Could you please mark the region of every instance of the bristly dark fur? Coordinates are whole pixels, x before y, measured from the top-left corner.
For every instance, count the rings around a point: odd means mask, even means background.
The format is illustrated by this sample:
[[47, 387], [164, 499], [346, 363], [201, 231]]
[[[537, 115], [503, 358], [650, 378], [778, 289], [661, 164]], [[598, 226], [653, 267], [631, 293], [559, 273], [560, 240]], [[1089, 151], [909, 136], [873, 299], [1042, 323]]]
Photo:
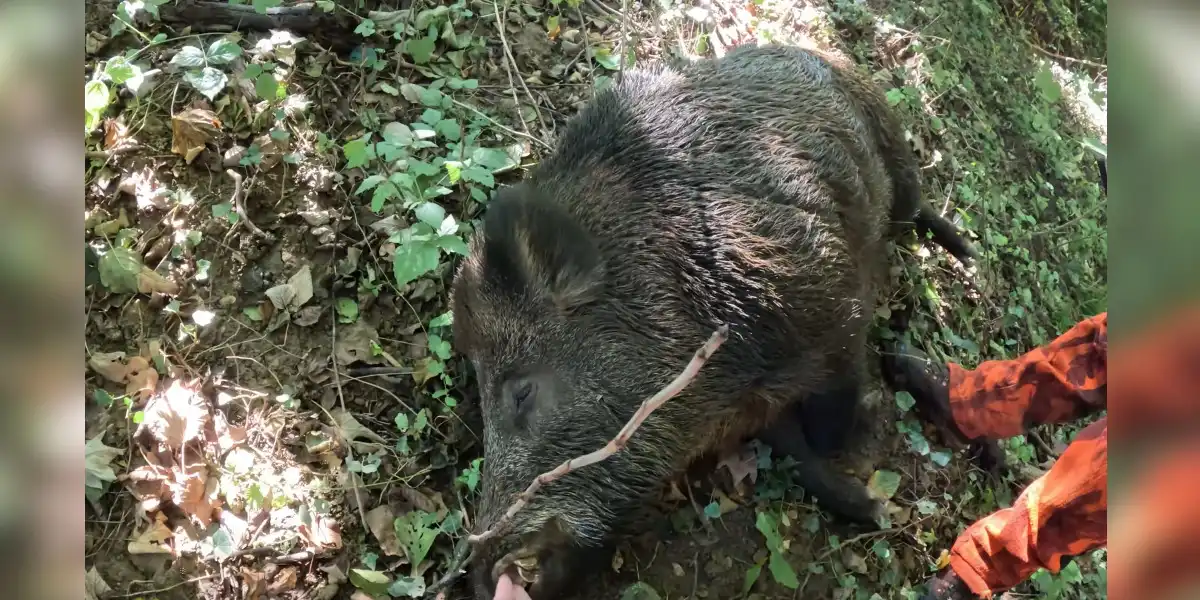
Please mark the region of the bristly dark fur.
[[[454, 342], [475, 366], [485, 416], [483, 498], [477, 520], [481, 528], [493, 524], [532, 478], [564, 461], [604, 446], [643, 401], [671, 380], [718, 325], [729, 324], [731, 336], [689, 388], [652, 415], [620, 454], [547, 485], [515, 519], [512, 531], [479, 552], [478, 593], [490, 598], [492, 563], [522, 547], [540, 556], [544, 581], [530, 591], [558, 598], [563, 585], [580, 578], [567, 567], [579, 548], [595, 548], [630, 531], [636, 516], [669, 477], [720, 444], [765, 431], [786, 408], [802, 400], [803, 431], [770, 436], [800, 460], [800, 481], [830, 509], [861, 522], [876, 517], [880, 507], [863, 486], [830, 473], [818, 457], [838, 449], [853, 422], [865, 360], [867, 328], [886, 269], [885, 239], [924, 212], [915, 158], [879, 91], [851, 66], [815, 52], [785, 47], [741, 47], [718, 59], [675, 69], [663, 67], [629, 71], [615, 88], [602, 93], [569, 124], [554, 150], [523, 183], [502, 191], [490, 207], [453, 284]], [[539, 536], [547, 529], [568, 532], [571, 548], [541, 548]]]

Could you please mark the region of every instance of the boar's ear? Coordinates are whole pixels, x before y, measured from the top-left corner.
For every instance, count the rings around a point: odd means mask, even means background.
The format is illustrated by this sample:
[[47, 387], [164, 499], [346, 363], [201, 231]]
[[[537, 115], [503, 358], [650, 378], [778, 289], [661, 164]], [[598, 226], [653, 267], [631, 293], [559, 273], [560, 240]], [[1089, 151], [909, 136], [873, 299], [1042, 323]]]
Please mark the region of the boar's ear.
[[596, 299], [603, 288], [603, 266], [599, 249], [593, 237], [580, 222], [559, 205], [542, 197], [523, 183], [502, 191], [488, 208], [482, 228], [485, 258], [493, 284], [519, 295], [527, 293], [548, 295], [561, 311], [569, 313]]

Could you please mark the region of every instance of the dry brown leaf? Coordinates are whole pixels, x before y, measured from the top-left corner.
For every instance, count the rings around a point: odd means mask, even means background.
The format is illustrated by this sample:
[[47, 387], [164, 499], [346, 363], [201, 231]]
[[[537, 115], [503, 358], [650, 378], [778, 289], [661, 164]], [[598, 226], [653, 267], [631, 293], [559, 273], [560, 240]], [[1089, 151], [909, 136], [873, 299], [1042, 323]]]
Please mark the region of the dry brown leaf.
[[115, 237], [122, 229], [129, 228], [131, 224], [124, 206], [118, 209], [118, 218], [100, 222], [94, 226], [93, 233], [97, 236], [107, 238]]
[[244, 587], [243, 596], [246, 600], [259, 600], [264, 597], [267, 593], [268, 588], [265, 573], [243, 567], [241, 570], [242, 578], [242, 582]]
[[366, 522], [371, 532], [376, 538], [385, 554], [389, 556], [401, 556], [403, 552], [395, 530], [395, 516], [388, 504], [383, 504], [366, 513]]
[[89, 367], [98, 374], [112, 382], [117, 383], [124, 383], [129, 370], [125, 362], [126, 353], [118, 351], [119, 352], [99, 353], [94, 353], [89, 357], [88, 362]]
[[206, 142], [214, 135], [221, 125], [220, 121], [211, 110], [200, 108], [190, 108], [172, 116], [172, 129], [173, 135], [171, 152], [178, 154], [184, 158], [186, 163], [190, 164], [205, 147]]
[[158, 373], [146, 358], [139, 356], [131, 357], [126, 366], [126, 394], [139, 400], [143, 401], [152, 396], [157, 388], [158, 380]]
[[277, 596], [291, 590], [295, 589], [298, 578], [298, 573], [296, 567], [290, 567], [280, 570], [279, 572], [271, 583], [268, 589], [269, 596]]
[[127, 139], [128, 133], [128, 127], [117, 119], [105, 119], [104, 126], [105, 133], [104, 140], [104, 148], [110, 150], [121, 145]]
[[146, 168], [127, 174], [118, 184], [118, 190], [135, 197], [137, 206], [140, 210], [152, 207], [163, 209], [168, 208], [168, 200], [172, 192], [158, 177], [158, 173], [147, 166]]
[[950, 561], [950, 555], [948, 550], [943, 549], [940, 554], [936, 562], [936, 567], [939, 571], [945, 568], [949, 565]]
[[172, 296], [179, 294], [179, 285], [156, 272], [148, 267], [145, 267], [139, 272], [137, 280], [138, 289], [140, 293], [150, 294], [159, 293]]
[[171, 547], [164, 542], [174, 537], [173, 532], [165, 525], [165, 515], [157, 513], [154, 522], [135, 538], [129, 542], [127, 549], [130, 554], [151, 554], [172, 553]]
[[229, 424], [223, 412], [216, 411], [214, 415], [215, 429], [218, 439], [218, 444], [223, 453], [245, 443], [247, 439], [247, 429], [243, 426], [237, 426]]
[[275, 166], [281, 161], [282, 157], [288, 150], [288, 142], [283, 140], [278, 140], [268, 134], [263, 134], [253, 139], [253, 144], [259, 147], [261, 154], [261, 159], [259, 163], [259, 168], [264, 171], [269, 170]]
[[729, 470], [734, 487], [747, 478], [753, 485], [757, 481], [757, 455], [751, 447], [744, 447], [724, 457], [718, 464], [718, 468], [725, 467]]
[[342, 547], [342, 539], [339, 526], [336, 522], [317, 513], [312, 513], [312, 527], [302, 522], [298, 527], [298, 533], [309, 547], [317, 550], [328, 549], [338, 549]]
[[173, 487], [173, 500], [178, 507], [196, 519], [204, 528], [212, 523], [216, 509], [221, 506], [219, 479], [209, 476], [207, 466], [202, 463], [188, 466], [185, 472], [176, 471], [177, 483]]
[[[175, 378], [165, 392], [154, 396], [147, 405], [144, 412], [144, 420], [141, 427], [150, 431], [159, 442], [168, 448], [175, 450], [182, 448], [188, 441], [201, 440], [211, 417], [207, 405], [199, 390], [199, 381], [185, 383], [181, 380]], [[141, 357], [135, 357], [131, 362]]]

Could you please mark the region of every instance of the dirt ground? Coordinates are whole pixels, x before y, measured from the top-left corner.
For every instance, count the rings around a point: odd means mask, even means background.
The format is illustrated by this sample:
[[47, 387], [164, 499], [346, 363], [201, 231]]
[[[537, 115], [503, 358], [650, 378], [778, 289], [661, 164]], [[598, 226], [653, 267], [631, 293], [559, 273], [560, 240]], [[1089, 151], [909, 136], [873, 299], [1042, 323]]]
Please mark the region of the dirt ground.
[[[445, 317], [456, 248], [496, 187], [514, 182], [541, 156], [569, 117], [621, 69], [621, 40], [629, 37], [630, 66], [723, 53], [732, 44], [805, 39], [848, 53], [872, 70], [914, 136], [928, 193], [974, 235], [985, 256], [972, 274], [931, 247], [896, 248], [895, 287], [917, 289], [925, 302], [910, 319], [908, 334], [930, 353], [965, 363], [1019, 354], [1106, 305], [1105, 210], [1084, 138], [1105, 139], [1107, 4], [777, 0], [678, 2], [463, 1], [447, 4], [253, 2], [278, 12], [271, 28], [249, 12], [188, 13], [202, 2], [87, 1], [86, 93], [96, 116], [87, 141], [87, 438], [104, 445], [89, 451], [87, 564], [94, 597], [222, 599], [420, 597], [446, 572], [472, 523], [483, 429], [469, 367], [455, 351]], [[897, 476], [890, 526], [876, 532], [833, 522], [788, 481], [787, 464], [756, 453], [737, 483], [725, 467], [703, 471], [678, 485], [663, 529], [622, 546], [598, 576], [593, 598], [913, 598], [961, 527], [1006, 503], [1064, 447], [1079, 425], [1045, 428], [1005, 443], [1013, 469], [1000, 480], [983, 474], [926, 433], [904, 402], [878, 383], [870, 390], [855, 449], [840, 462], [855, 477]], [[392, 185], [393, 167], [355, 143], [369, 132], [375, 141], [408, 140], [410, 163], [456, 161], [464, 174], [441, 187], [436, 226], [452, 229], [430, 243], [413, 237], [427, 218]], [[1040, 574], [1017, 595], [1094, 598], [1103, 593], [1104, 555], [1086, 555], [1062, 575]], [[782, 556], [797, 581], [772, 567], [771, 553]], [[778, 528], [780, 542], [762, 534], [763, 518]], [[461, 580], [444, 597], [470, 597]], [[92, 103], [97, 81], [105, 85], [103, 102]]]

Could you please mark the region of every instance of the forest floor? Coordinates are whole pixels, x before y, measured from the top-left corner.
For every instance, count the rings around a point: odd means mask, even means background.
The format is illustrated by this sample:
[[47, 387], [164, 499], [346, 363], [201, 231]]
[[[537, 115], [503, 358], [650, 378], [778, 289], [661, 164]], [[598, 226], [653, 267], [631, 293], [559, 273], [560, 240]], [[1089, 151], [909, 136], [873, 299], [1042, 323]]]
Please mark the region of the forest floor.
[[[1107, 4], [1104, 0], [702, 0], [697, 1], [515, 0], [393, 6], [368, 2], [207, 3], [227, 13], [210, 21], [183, 10], [205, 3], [165, 0], [88, 1], [86, 65], [87, 391], [88, 592], [96, 597], [232, 599], [418, 597], [445, 574], [472, 521], [479, 485], [482, 429], [474, 383], [450, 336], [447, 294], [453, 267], [495, 187], [514, 182], [545, 153], [566, 120], [621, 70], [659, 60], [718, 55], [737, 43], [804, 40], [847, 53], [873, 72], [919, 149], [926, 195], [974, 237], [983, 257], [970, 273], [934, 246], [895, 247], [894, 280], [922, 298], [905, 334], [928, 353], [966, 365], [1021, 354], [1107, 306], [1106, 206], [1088, 140], [1106, 140]], [[595, 598], [913, 598], [964, 525], [1010, 502], [1065, 446], [1082, 424], [1046, 427], [1003, 443], [1013, 468], [999, 480], [974, 469], [922, 427], [908, 399], [875, 383], [868, 395], [869, 417], [846, 468], [890, 496], [897, 509], [881, 532], [861, 532], [833, 522], [790, 483], [788, 465], [751, 446], [742, 463], [679, 491], [671, 535], [624, 544], [607, 565]], [[1013, 596], [1103, 598], [1106, 554], [1082, 556], [1057, 575], [1039, 572]], [[254, 17], [283, 7], [291, 19], [272, 30]], [[445, 597], [470, 597], [461, 581]]]

